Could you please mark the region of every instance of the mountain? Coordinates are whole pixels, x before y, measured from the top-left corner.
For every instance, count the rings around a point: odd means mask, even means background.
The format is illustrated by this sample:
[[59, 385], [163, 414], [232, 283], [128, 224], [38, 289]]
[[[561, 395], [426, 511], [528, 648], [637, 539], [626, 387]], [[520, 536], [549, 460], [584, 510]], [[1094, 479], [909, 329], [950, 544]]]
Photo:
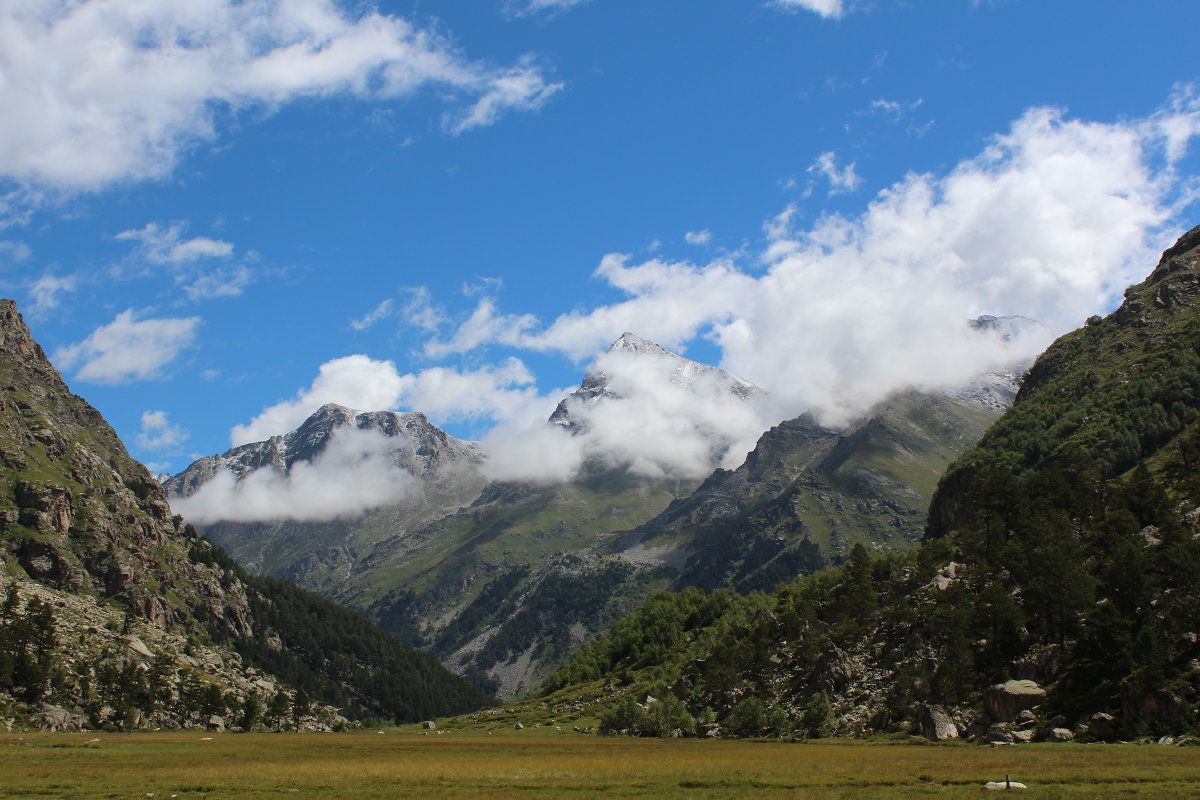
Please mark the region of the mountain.
[[[457, 671], [509, 696], [537, 684], [577, 643], [636, 606], [650, 589], [668, 586], [668, 577], [603, 551], [606, 542], [648, 520], [697, 486], [697, 479], [679, 476], [644, 477], [594, 458], [574, 480], [549, 485], [509, 481], [485, 484], [478, 469], [483, 457], [476, 444], [458, 441], [430, 425], [420, 413], [358, 412], [326, 405], [291, 433], [200, 460], [164, 484], [185, 514], [225, 470], [241, 485], [258, 470], [283, 476], [321, 459], [342, 428], [403, 432], [417, 458], [391, 458], [391, 463], [421, 478], [422, 493], [351, 516], [317, 521], [279, 519], [245, 522], [206, 519], [200, 529], [252, 570], [287, 579], [362, 610], [404, 641], [426, 647]], [[595, 434], [591, 415], [604, 406], [617, 407], [632, 394], [643, 400], [657, 387], [671, 386], [700, 404], [714, 390], [738, 403], [760, 392], [754, 385], [719, 369], [689, 360], [627, 332], [619, 338], [549, 419], [584, 439]], [[728, 443], [712, 433], [714, 454]]]
[[312, 463], [325, 453], [337, 429], [349, 426], [361, 431], [375, 431], [388, 438], [388, 453], [391, 463], [422, 479], [425, 486], [436, 489], [449, 484], [459, 485], [471, 477], [477, 477], [477, 469], [484, 459], [483, 449], [476, 443], [456, 439], [428, 422], [424, 415], [417, 412], [399, 413], [386, 411], [362, 412], [331, 403], [323, 406], [311, 415], [295, 430], [283, 436], [275, 436], [265, 441], [235, 447], [218, 456], [200, 458], [180, 473], [162, 482], [166, 491], [173, 496], [188, 497], [197, 493], [202, 486], [224, 469], [240, 480], [259, 469], [268, 468], [286, 475], [299, 463]]
[[[202, 530], [252, 568], [292, 580], [361, 610], [404, 641], [425, 648], [453, 670], [508, 698], [536, 688], [566, 656], [658, 590], [689, 586], [763, 589], [845, 559], [855, 542], [896, 552], [914, 547], [925, 524], [924, 512], [939, 475], [956, 456], [972, 444], [1016, 393], [1016, 373], [997, 370], [959, 392], [899, 394], [850, 427], [834, 431], [804, 416], [767, 431], [737, 470], [716, 470], [704, 482], [683, 477], [639, 475], [595, 457], [575, 479], [561, 483], [495, 482], [478, 491], [474, 483], [452, 504], [423, 506], [420, 517], [401, 506], [385, 506], [355, 518], [315, 522], [208, 523]], [[714, 367], [696, 363], [627, 332], [619, 338], [549, 418], [580, 440], [621, 433], [623, 403], [643, 401], [656, 391], [680, 392], [679, 403], [742, 403], [762, 394], [756, 386]], [[332, 438], [332, 428], [314, 419], [362, 425], [364, 416], [329, 406], [294, 433], [199, 462], [166, 485], [194, 487], [223, 463], [247, 464], [241, 474], [266, 464], [281, 472], [299, 462], [288, 443]], [[708, 441], [724, 445], [717, 431]]]
[[[162, 484], [184, 515], [201, 523], [205, 534], [226, 548], [241, 564], [254, 571], [288, 578], [299, 584], [335, 597], [359, 560], [368, 556], [379, 542], [473, 502], [487, 482], [480, 471], [485, 456], [479, 444], [454, 438], [430, 423], [421, 413], [363, 412], [328, 403], [309, 416], [294, 432], [233, 448], [223, 454], [200, 459]], [[384, 484], [374, 503], [328, 519], [254, 518], [256, 509], [232, 507], [241, 490], [259, 477], [286, 479], [303, 468], [316, 469], [323, 484], [344, 481], [348, 465], [364, 480], [377, 477], [379, 471], [393, 467], [399, 481]], [[349, 452], [340, 461], [332, 450], [348, 431], [362, 434], [348, 441]], [[382, 457], [369, 465], [362, 475], [362, 453], [380, 449]], [[234, 489], [221, 492], [215, 480], [226, 473], [233, 478]], [[279, 482], [256, 490], [262, 495], [280, 489]], [[353, 494], [359, 487], [347, 485], [345, 494]], [[249, 512], [252, 521], [236, 521]], [[322, 462], [333, 457], [331, 466]]]
[[0, 613], [0, 703], [10, 716], [53, 727], [114, 725], [118, 727], [251, 724], [270, 708], [268, 719], [278, 725], [284, 717], [307, 726], [327, 725], [340, 708], [347, 716], [410, 719], [484, 706], [489, 699], [424, 656], [404, 647], [356, 614], [282, 582], [251, 576], [172, 513], [161, 486], [143, 466], [130, 457], [114, 431], [94, 408], [71, 392], [32, 337], [12, 301], [0, 299], [0, 585], [5, 597]]
[[[623, 358], [642, 364], [655, 365], [668, 383], [693, 392], [702, 384], [707, 384], [745, 401], [762, 391], [752, 383], [716, 367], [687, 359], [633, 333], [625, 332], [605, 352], [610, 360]], [[579, 388], [561, 401], [550, 417], [550, 422], [578, 433], [586, 430], [587, 424], [579, 419], [580, 411], [594, 406], [604, 400], [623, 399], [624, 395], [621, 386], [614, 386], [613, 376], [602, 369], [593, 369], [586, 374]]]
[[[1167, 251], [1147, 280], [1128, 290], [1120, 309], [1058, 339], [1032, 366], [1013, 405], [976, 445], [957, 459], [938, 485], [923, 543], [909, 554], [876, 554], [856, 545], [841, 566], [783, 584], [772, 593], [740, 597], [725, 591], [661, 593], [587, 645], [555, 673], [539, 703], [549, 715], [584, 708], [608, 727], [655, 733], [669, 710], [673, 729], [696, 729], [697, 719], [732, 735], [862, 735], [879, 732], [1006, 743], [1195, 736], [1200, 727], [1200, 637], [1196, 623], [1200, 600], [1200, 244], [1198, 227]], [[660, 712], [641, 700], [646, 692], [667, 703]]]
[[619, 547], [626, 553], [638, 552], [642, 559], [674, 560], [679, 570], [673, 587], [731, 588], [741, 592], [772, 588], [775, 584], [844, 560], [857, 542], [870, 548], [901, 551], [913, 548], [925, 527], [925, 512], [940, 475], [953, 460], [977, 440], [1016, 393], [1016, 374], [1007, 370], [987, 375], [972, 388], [950, 392], [901, 392], [871, 411], [867, 417], [839, 431], [821, 426], [809, 415], [786, 421], [764, 433], [743, 464], [733, 471], [717, 470], [691, 496], [674, 502], [663, 513], [623, 537]]

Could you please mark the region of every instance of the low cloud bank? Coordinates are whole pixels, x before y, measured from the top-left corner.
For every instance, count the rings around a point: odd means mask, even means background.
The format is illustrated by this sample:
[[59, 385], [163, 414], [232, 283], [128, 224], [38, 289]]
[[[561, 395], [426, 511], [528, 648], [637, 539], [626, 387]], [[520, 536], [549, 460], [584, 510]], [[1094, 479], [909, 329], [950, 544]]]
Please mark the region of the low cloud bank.
[[223, 471], [188, 498], [172, 498], [172, 509], [194, 523], [205, 524], [224, 520], [247, 522], [279, 520], [325, 521], [356, 516], [374, 508], [418, 499], [423, 491], [420, 481], [393, 461], [394, 454], [411, 446], [406, 437], [389, 437], [377, 431], [342, 426], [334, 431], [324, 451], [311, 462], [297, 462], [286, 476], [269, 467], [258, 469], [239, 481], [229, 471]]
[[490, 456], [483, 470], [494, 479], [551, 482], [573, 478], [588, 460], [648, 477], [704, 478], [715, 466], [736, 467], [771, 421], [763, 413], [767, 407], [757, 393], [747, 398], [733, 390], [732, 376], [713, 370], [695, 371], [675, 358], [652, 353], [609, 352], [596, 359], [588, 373], [605, 376], [606, 395], [590, 401], [573, 395], [564, 402], [575, 433], [563, 426], [534, 422], [504, 421], [491, 430], [483, 443]]

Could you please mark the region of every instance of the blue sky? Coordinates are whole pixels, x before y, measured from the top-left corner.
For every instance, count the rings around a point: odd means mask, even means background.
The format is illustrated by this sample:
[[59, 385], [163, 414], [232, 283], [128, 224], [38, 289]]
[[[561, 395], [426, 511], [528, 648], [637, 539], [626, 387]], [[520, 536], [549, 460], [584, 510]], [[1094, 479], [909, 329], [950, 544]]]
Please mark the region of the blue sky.
[[1125, 285], [1147, 274], [1158, 250], [1195, 222], [1200, 70], [1191, 55], [1200, 9], [1194, 2], [802, 0], [384, 2], [168, 0], [15, 0], [0, 13], [0, 292], [14, 299], [71, 386], [112, 421], [135, 455], [158, 470], [177, 472], [194, 458], [290, 428], [322, 402], [423, 411], [454, 434], [476, 438], [537, 423], [607, 344], [627, 329], [758, 382], [779, 401], [762, 425], [813, 407], [844, 419], [904, 385], [954, 385], [1012, 352], [958, 339], [962, 320], [986, 313], [1029, 315], [1057, 334], [1113, 307]]

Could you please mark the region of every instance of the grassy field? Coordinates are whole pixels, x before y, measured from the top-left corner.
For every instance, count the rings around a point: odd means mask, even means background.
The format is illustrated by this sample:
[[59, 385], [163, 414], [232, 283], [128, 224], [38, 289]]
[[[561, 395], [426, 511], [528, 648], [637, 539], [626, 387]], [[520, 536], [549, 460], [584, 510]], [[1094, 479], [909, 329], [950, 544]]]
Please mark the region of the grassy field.
[[552, 797], [837, 798], [977, 797], [983, 782], [1009, 774], [1029, 785], [1028, 798], [1195, 798], [1200, 795], [1200, 749], [1148, 745], [1030, 745], [1003, 748], [842, 743], [801, 743], [603, 738], [543, 729], [492, 735], [422, 735], [411, 732], [336, 734], [204, 734], [200, 733], [76, 734], [13, 734], [0, 736], [0, 796], [7, 798], [280, 798], [432, 798]]

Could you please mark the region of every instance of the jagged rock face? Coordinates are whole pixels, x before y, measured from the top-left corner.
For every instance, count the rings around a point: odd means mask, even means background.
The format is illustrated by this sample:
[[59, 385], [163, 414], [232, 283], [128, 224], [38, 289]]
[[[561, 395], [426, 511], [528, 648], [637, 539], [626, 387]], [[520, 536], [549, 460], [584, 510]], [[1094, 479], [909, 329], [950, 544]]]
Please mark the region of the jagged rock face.
[[[702, 380], [714, 381], [733, 395], [744, 400], [760, 393], [761, 389], [752, 383], [719, 368], [693, 361], [629, 332], [625, 332], [608, 348], [607, 353], [660, 361], [671, 383], [686, 389], [692, 389]], [[580, 432], [587, 426], [572, 416], [572, 409], [587, 408], [604, 399], [619, 399], [622, 395], [611, 387], [611, 375], [600, 370], [586, 373], [579, 389], [560, 402], [550, 417], [551, 423], [563, 426], [574, 432]]]
[[323, 453], [336, 429], [349, 426], [362, 430], [374, 430], [402, 444], [391, 449], [393, 463], [427, 482], [437, 480], [442, 473], [472, 471], [484, 461], [483, 449], [476, 443], [456, 439], [430, 423], [420, 412], [399, 413], [387, 411], [361, 412], [336, 404], [326, 404], [311, 415], [294, 431], [259, 442], [238, 446], [220, 455], [199, 459], [182, 472], [164, 482], [165, 489], [173, 496], [189, 497], [224, 469], [240, 479], [259, 469], [270, 468], [282, 474], [288, 473], [297, 462], [311, 462]]
[[[0, 463], [4, 470], [0, 495], [0, 532], [6, 534], [0, 553], [16, 560], [31, 577], [66, 590], [95, 592], [102, 595], [122, 594], [140, 608], [155, 608], [159, 618], [171, 618], [182, 611], [164, 598], [168, 592], [181, 599], [195, 597], [185, 546], [179, 542], [181, 523], [172, 517], [163, 489], [142, 465], [130, 457], [114, 431], [88, 402], [72, 394], [30, 333], [11, 300], [0, 300]], [[224, 591], [213, 607], [222, 618], [245, 619], [245, 596], [224, 597]]]

